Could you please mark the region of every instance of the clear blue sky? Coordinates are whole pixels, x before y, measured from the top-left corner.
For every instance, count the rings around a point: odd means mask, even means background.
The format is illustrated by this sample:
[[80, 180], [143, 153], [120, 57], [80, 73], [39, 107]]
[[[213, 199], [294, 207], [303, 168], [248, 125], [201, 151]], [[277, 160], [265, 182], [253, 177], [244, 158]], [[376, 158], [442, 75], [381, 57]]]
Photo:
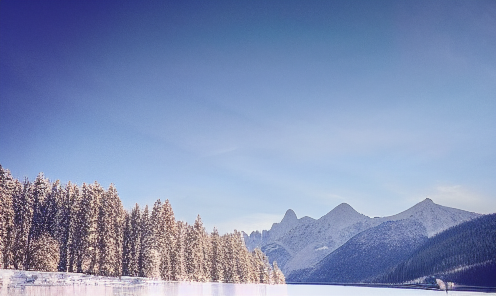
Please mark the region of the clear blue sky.
[[41, 170], [52, 180], [108, 184], [114, 183], [127, 210], [137, 203], [151, 205], [158, 198], [170, 200], [177, 218], [191, 223], [199, 212], [209, 230], [215, 225], [223, 231], [267, 228], [292, 207], [299, 217], [306, 215], [318, 218], [344, 201], [368, 216], [393, 215], [430, 196], [436, 203], [482, 213], [496, 212], [496, 3], [491, 1], [108, 1], [0, 1], [0, 163], [16, 177], [34, 179]]

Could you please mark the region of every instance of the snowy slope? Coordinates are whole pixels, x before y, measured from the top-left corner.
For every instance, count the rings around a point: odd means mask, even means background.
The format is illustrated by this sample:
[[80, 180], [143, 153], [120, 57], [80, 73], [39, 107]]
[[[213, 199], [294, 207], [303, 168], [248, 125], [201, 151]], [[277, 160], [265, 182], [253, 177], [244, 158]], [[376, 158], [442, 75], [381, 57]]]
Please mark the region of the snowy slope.
[[323, 282], [346, 283], [355, 283], [364, 282], [378, 275], [386, 272], [390, 269], [410, 256], [412, 252], [424, 243], [427, 239], [427, 233], [425, 228], [419, 221], [408, 219], [406, 220], [388, 221], [359, 233], [322, 260], [313, 268], [292, 273], [287, 282]]
[[389, 217], [379, 218], [383, 221], [393, 221], [405, 219], [414, 219], [421, 222], [427, 230], [428, 238], [451, 227], [475, 218], [479, 217], [480, 214], [443, 206], [436, 204], [430, 199], [426, 198], [425, 200], [417, 204], [411, 208], [398, 214]]
[[274, 223], [271, 229], [260, 232], [254, 232], [249, 236], [245, 234], [245, 242], [249, 248], [261, 247], [268, 256], [271, 263], [275, 259], [287, 277], [294, 271], [313, 267], [329, 254], [340, 247], [357, 234], [388, 221], [409, 220], [417, 221], [426, 229], [428, 238], [450, 227], [480, 216], [479, 214], [442, 206], [435, 204], [431, 199], [426, 199], [409, 209], [396, 215], [379, 218], [371, 218], [359, 213], [346, 203], [341, 204], [322, 217], [317, 220], [307, 217], [298, 220], [293, 210], [288, 210], [280, 223]]

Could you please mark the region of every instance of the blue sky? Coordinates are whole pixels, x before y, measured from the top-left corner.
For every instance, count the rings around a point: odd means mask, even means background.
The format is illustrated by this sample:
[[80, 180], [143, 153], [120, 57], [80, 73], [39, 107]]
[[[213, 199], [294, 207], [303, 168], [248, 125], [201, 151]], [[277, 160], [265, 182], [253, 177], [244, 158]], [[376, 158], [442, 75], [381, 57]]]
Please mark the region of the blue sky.
[[496, 6], [493, 1], [213, 1], [21, 1], [0, 2], [0, 163], [18, 178], [34, 179], [40, 171], [53, 180], [91, 183], [96, 180], [105, 187], [114, 182], [127, 210], [136, 203], [152, 205], [157, 198], [170, 200], [177, 218], [191, 223], [199, 213], [210, 231], [214, 225], [222, 231], [264, 229], [280, 219], [289, 207], [299, 216], [320, 217], [344, 201], [367, 216], [383, 216], [397, 213], [430, 196], [438, 204], [484, 213], [496, 212], [496, 29]]

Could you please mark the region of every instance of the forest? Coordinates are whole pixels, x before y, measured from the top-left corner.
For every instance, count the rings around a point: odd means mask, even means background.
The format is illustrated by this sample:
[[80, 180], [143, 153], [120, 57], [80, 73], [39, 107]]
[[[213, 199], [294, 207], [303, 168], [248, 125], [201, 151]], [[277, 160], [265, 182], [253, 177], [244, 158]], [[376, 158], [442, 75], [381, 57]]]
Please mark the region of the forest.
[[137, 203], [131, 211], [125, 210], [113, 184], [105, 190], [99, 183], [77, 185], [70, 182], [62, 186], [59, 181], [51, 182], [41, 172], [32, 183], [27, 178], [22, 182], [14, 178], [11, 173], [0, 165], [0, 268], [30, 270], [72, 272], [115, 277], [126, 276], [157, 278], [168, 281], [184, 281], [240, 283], [257, 283], [280, 284], [285, 283], [285, 277], [274, 261], [273, 267], [260, 249], [249, 252], [240, 233], [236, 231], [221, 236], [215, 228], [211, 234], [206, 232], [199, 214], [193, 225], [175, 219], [170, 201], [157, 200], [150, 209], [147, 204], [142, 210]]
[[489, 214], [454, 226], [429, 239], [406, 260], [396, 266], [388, 273], [378, 277], [374, 282], [385, 283], [402, 283], [428, 276], [432, 276], [460, 284], [471, 286], [479, 286], [496, 287], [496, 257], [496, 214]]

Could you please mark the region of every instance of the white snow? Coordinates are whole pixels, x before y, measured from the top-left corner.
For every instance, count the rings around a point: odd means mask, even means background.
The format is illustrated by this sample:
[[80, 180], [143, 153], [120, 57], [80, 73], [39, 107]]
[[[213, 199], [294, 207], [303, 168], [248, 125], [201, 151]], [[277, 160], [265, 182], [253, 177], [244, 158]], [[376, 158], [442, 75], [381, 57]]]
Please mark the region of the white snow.
[[[146, 296], [156, 295], [179, 296], [290, 296], [313, 295], [357, 295], [386, 296], [390, 295], [405, 296], [414, 295], [439, 296], [446, 294], [442, 291], [384, 288], [376, 288], [345, 286], [313, 285], [282, 285], [248, 284], [205, 283], [187, 282], [167, 282], [142, 278], [122, 277], [121, 279], [72, 273], [0, 270], [0, 295], [27, 296], [35, 295], [68, 296], [104, 296], [108, 295], [119, 296], [129, 295]], [[469, 296], [496, 295], [495, 293], [485, 293], [450, 291], [448, 295]]]

